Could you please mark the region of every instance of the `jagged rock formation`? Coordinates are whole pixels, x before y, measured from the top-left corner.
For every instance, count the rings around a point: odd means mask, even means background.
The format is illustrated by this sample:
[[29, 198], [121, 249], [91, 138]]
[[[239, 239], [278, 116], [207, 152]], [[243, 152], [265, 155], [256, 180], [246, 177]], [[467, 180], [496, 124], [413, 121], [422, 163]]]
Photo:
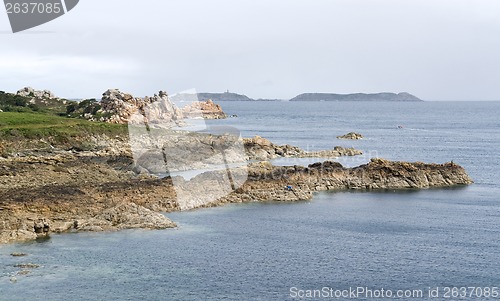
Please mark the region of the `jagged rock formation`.
[[350, 133], [340, 136], [335, 137], [339, 139], [357, 140], [365, 138], [361, 134], [353, 132], [350, 132]]
[[181, 109], [171, 100], [166, 92], [160, 91], [152, 97], [147, 96], [143, 98], [135, 97], [130, 94], [122, 92], [117, 89], [109, 89], [103, 94], [100, 102], [88, 100], [81, 102], [78, 106], [71, 109], [68, 113], [82, 117], [91, 120], [120, 124], [128, 123], [130, 120], [134, 123], [145, 123], [161, 125], [163, 127], [171, 127], [177, 125], [181, 125], [183, 119], [188, 118], [220, 119], [227, 118], [221, 107], [210, 100], [203, 102], [191, 102]]
[[161, 123], [173, 123], [184, 118], [181, 111], [170, 100], [166, 92], [160, 91], [152, 97], [146, 97], [142, 98], [134, 97], [130, 94], [121, 92], [117, 89], [108, 89], [103, 95], [101, 102], [100, 101], [101, 109], [97, 112], [103, 114], [104, 116], [101, 121], [112, 123], [127, 123], [132, 116], [139, 113], [144, 116], [146, 122]]
[[377, 93], [369, 94], [363, 93], [345, 94], [323, 93], [307, 93], [301, 94], [291, 99], [290, 101], [423, 101], [417, 97], [406, 92], [397, 93]]
[[51, 91], [47, 90], [36, 90], [30, 87], [25, 87], [17, 91], [16, 95], [22, 96], [25, 97], [32, 97], [40, 99], [57, 99], [57, 98]]
[[220, 105], [216, 104], [210, 99], [199, 102], [183, 107], [182, 110], [183, 113], [186, 118], [193, 118], [202, 117], [206, 119], [224, 119], [228, 117], [223, 111]]

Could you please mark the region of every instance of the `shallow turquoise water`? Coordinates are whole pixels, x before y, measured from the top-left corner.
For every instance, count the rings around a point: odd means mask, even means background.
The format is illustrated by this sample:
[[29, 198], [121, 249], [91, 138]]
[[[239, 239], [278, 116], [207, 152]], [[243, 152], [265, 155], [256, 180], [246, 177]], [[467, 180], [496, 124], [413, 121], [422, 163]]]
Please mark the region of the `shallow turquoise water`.
[[[48, 240], [0, 247], [0, 300], [240, 300], [290, 300], [289, 288], [320, 289], [324, 286], [341, 289], [359, 286], [390, 289], [425, 289], [438, 286], [500, 286], [500, 189], [498, 168], [500, 161], [500, 103], [444, 103], [436, 102], [414, 103], [222, 103], [226, 111], [239, 117], [210, 123], [230, 125], [239, 128], [245, 137], [257, 134], [280, 143], [288, 143], [311, 149], [331, 148], [336, 145], [351, 146], [364, 150], [369, 156], [343, 159], [346, 165], [360, 164], [375, 156], [398, 160], [441, 162], [453, 160], [466, 168], [476, 183], [468, 187], [398, 192], [342, 192], [317, 194], [311, 202], [244, 204], [167, 215], [179, 224], [179, 229], [160, 231], [133, 230], [114, 233], [90, 233], [54, 235]], [[15, 276], [18, 282], [12, 283], [9, 279], [19, 270], [14, 264], [32, 262], [42, 265], [30, 274]], [[342, 141], [334, 137], [351, 131], [361, 132], [368, 138], [360, 141]], [[10, 252], [26, 252], [28, 257], [11, 257]]]

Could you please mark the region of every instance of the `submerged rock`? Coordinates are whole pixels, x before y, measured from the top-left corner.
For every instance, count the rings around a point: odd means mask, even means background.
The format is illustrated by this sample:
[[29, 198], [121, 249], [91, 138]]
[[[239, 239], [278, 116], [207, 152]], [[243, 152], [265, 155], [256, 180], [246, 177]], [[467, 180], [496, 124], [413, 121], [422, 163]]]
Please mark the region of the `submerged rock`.
[[40, 266], [41, 265], [31, 263], [27, 263], [25, 264], [18, 264], [14, 265], [14, 267], [19, 268], [26, 269], [30, 269], [39, 268]]

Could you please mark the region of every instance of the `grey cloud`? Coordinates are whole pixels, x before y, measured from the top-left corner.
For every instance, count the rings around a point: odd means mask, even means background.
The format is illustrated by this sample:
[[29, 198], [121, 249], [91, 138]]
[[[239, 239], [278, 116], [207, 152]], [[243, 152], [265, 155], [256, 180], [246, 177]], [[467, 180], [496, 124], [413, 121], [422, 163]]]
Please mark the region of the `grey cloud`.
[[[500, 99], [500, 58], [497, 54], [500, 47], [500, 21], [493, 12], [500, 10], [499, 1], [432, 1], [428, 0], [396, 1], [383, 0], [321, 1], [287, 1], [269, 0], [239, 1], [219, 0], [153, 1], [85, 0], [66, 15], [35, 30], [50, 32], [43, 34], [1, 34], [0, 62], [10, 62], [0, 64], [1, 89], [12, 91], [29, 84], [52, 89], [58, 94], [68, 97], [96, 96], [109, 87], [116, 87], [140, 95], [150, 94], [162, 88], [172, 92], [195, 88], [199, 91], [237, 91], [253, 97], [290, 98], [302, 92], [349, 92], [408, 91], [426, 99]], [[5, 15], [0, 14], [0, 30], [8, 29]]]

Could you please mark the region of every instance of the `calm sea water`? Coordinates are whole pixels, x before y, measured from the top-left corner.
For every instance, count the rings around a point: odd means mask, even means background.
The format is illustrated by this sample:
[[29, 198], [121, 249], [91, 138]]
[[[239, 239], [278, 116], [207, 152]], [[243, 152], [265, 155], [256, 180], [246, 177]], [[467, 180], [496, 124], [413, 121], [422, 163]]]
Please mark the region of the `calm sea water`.
[[[500, 102], [357, 103], [331, 102], [298, 103], [276, 102], [222, 103], [227, 112], [239, 117], [209, 123], [237, 127], [246, 138], [258, 134], [275, 142], [297, 145], [310, 150], [331, 148], [336, 145], [352, 146], [365, 151], [368, 155], [355, 158], [341, 158], [344, 165], [360, 165], [375, 156], [396, 160], [435, 162], [453, 161], [464, 166], [476, 183], [467, 187], [399, 192], [354, 192], [318, 193], [311, 202], [241, 204], [167, 215], [179, 224], [179, 229], [159, 231], [133, 230], [114, 233], [89, 233], [54, 235], [48, 240], [19, 244], [0, 246], [0, 300], [291, 300], [290, 287], [309, 290], [327, 287], [341, 290], [359, 286], [387, 290], [421, 289], [426, 294], [429, 287], [500, 287], [500, 188], [498, 167], [500, 163]], [[28, 262], [42, 265], [30, 274], [16, 276], [17, 283], [11, 278], [20, 270], [13, 265]], [[345, 141], [334, 138], [351, 131], [360, 132], [368, 138], [358, 141]], [[26, 252], [28, 257], [11, 257], [10, 252]], [[298, 162], [278, 160], [277, 165]]]

